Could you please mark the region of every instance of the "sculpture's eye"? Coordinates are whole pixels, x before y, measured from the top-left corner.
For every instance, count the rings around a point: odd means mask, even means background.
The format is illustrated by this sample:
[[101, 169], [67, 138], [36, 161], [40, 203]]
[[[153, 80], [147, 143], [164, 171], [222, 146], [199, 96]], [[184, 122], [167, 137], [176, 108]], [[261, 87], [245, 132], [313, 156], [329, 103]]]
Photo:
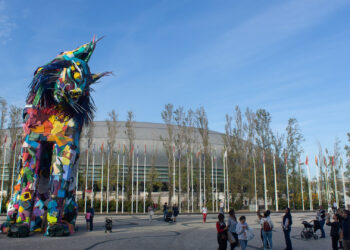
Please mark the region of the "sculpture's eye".
[[78, 72], [74, 72], [73, 76], [76, 81], [80, 81], [81, 79], [81, 74]]

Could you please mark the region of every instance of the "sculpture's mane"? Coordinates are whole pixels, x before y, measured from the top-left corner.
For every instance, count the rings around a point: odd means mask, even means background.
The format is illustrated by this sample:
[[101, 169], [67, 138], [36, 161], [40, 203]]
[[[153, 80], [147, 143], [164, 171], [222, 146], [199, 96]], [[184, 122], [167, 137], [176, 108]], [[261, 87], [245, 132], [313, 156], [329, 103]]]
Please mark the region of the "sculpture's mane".
[[[65, 101], [58, 103], [57, 102], [54, 95], [55, 85], [60, 77], [62, 70], [69, 67], [73, 64], [71, 60], [64, 60], [56, 59], [39, 68], [35, 71], [33, 80], [29, 85], [30, 90], [26, 101], [27, 105], [34, 104], [34, 106], [39, 109], [56, 109], [71, 117], [76, 117], [84, 123], [87, 124], [94, 119], [95, 104], [89, 93], [94, 90], [90, 86], [90, 84], [86, 84], [85, 89], [83, 89], [83, 95], [75, 102]], [[87, 82], [92, 82], [89, 78]], [[66, 94], [61, 92], [62, 96]], [[90, 75], [85, 77], [91, 78]]]

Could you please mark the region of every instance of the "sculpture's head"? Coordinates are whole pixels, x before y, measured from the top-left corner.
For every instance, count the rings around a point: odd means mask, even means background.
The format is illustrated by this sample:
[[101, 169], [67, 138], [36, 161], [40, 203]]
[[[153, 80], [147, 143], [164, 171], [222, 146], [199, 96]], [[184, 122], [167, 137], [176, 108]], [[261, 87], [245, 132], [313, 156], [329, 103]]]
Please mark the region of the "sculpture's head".
[[89, 69], [88, 62], [94, 50], [98, 40], [93, 39], [92, 41], [81, 46], [74, 50], [60, 53], [56, 58], [49, 63], [40, 67], [35, 71], [33, 80], [30, 86], [31, 90], [27, 99], [27, 103], [39, 108], [51, 108], [56, 106], [69, 114], [76, 115], [86, 115], [88, 120], [92, 119], [94, 108], [93, 102], [90, 97], [91, 85], [104, 76], [111, 73], [107, 72], [96, 74], [92, 74]]

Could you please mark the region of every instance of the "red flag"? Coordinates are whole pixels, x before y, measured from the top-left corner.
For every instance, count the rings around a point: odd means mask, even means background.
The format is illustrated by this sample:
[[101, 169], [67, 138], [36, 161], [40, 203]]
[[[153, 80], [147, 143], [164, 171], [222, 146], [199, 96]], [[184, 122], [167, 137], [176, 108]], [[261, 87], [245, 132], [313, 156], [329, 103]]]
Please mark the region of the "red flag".
[[318, 167], [318, 159], [316, 155], [315, 158], [315, 163]]
[[4, 145], [7, 141], [7, 135], [6, 133], [4, 140]]
[[334, 161], [334, 156], [332, 156], [332, 165], [333, 167], [335, 162]]
[[305, 165], [308, 165], [309, 164], [308, 157], [307, 155], [306, 158]]
[[324, 164], [326, 168], [327, 166], [327, 164], [325, 156], [324, 158]]
[[104, 143], [102, 143], [101, 147], [101, 151], [103, 151]]
[[146, 149], [146, 143], [144, 146], [144, 154], [148, 153], [147, 152]]
[[12, 150], [13, 152], [16, 146], [16, 142], [15, 140], [12, 146]]

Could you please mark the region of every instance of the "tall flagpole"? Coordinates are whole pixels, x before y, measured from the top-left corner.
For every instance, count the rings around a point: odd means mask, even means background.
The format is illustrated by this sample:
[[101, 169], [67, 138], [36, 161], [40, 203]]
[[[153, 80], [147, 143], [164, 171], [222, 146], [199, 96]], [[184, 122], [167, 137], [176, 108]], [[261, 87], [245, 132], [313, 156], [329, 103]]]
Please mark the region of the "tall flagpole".
[[189, 168], [189, 149], [187, 148], [186, 162], [187, 172], [187, 212], [189, 213], [190, 208], [189, 199], [189, 177], [190, 173]]
[[257, 190], [257, 186], [256, 171], [255, 158], [253, 155], [253, 159], [254, 173], [254, 185], [255, 195], [256, 211], [258, 211], [258, 205]]
[[275, 194], [275, 208], [277, 212], [279, 208], [278, 207], [278, 197], [277, 182], [276, 167], [276, 163], [275, 154], [273, 154], [273, 158], [274, 174], [274, 178]]
[[304, 203], [303, 188], [302, 173], [300, 161], [300, 158], [298, 161], [299, 172], [300, 178], [301, 191], [301, 195], [302, 207], [303, 211], [305, 210]]
[[1, 188], [1, 194], [0, 209], [0, 214], [2, 210], [3, 192], [4, 176], [5, 172], [6, 154], [7, 153], [6, 150], [6, 143], [7, 135], [5, 138], [4, 147], [3, 145], [4, 151], [3, 167], [2, 173]]
[[119, 207], [119, 171], [120, 155], [120, 143], [118, 146], [117, 166], [117, 183], [116, 181], [117, 186], [116, 201], [116, 213], [118, 213]]
[[[13, 194], [13, 189], [14, 183], [15, 173], [16, 157], [17, 144], [15, 140], [14, 145], [15, 143], [14, 147], [14, 151], [13, 164], [12, 176], [11, 191], [11, 197]], [[76, 188], [77, 186], [79, 184], [76, 184]]]
[[308, 161], [308, 156], [306, 156], [306, 161], [305, 163], [307, 167], [308, 173], [308, 187], [309, 195], [310, 211], [314, 210], [313, 209], [313, 202], [311, 188], [311, 182], [310, 169]]
[[139, 189], [138, 185], [139, 171], [138, 169], [139, 165], [139, 151], [138, 146], [137, 144], [137, 149], [136, 164], [136, 213], [138, 213], [138, 199], [139, 199], [138, 195]]
[[214, 177], [213, 179], [214, 175], [214, 158], [212, 152], [211, 153], [211, 181], [212, 197], [212, 210], [213, 214], [215, 210], [214, 207]]
[[317, 156], [315, 156], [315, 160], [317, 175], [317, 188], [318, 196], [319, 206], [322, 205], [322, 201], [320, 187], [320, 171], [319, 169]]
[[95, 207], [94, 206], [93, 201], [94, 203], [94, 182], [95, 166], [95, 144], [93, 144], [93, 157], [92, 155], [93, 159], [92, 174], [92, 185], [91, 200], [91, 208]]
[[176, 186], [175, 188], [176, 182], [176, 178], [175, 180], [176, 174], [176, 168], [175, 163], [176, 165], [175, 154], [175, 145], [173, 145], [173, 199], [172, 204], [176, 202]]
[[84, 203], [84, 213], [86, 213], [87, 203], [87, 195], [86, 193], [87, 189], [88, 185], [87, 187], [88, 179], [88, 163], [89, 155], [89, 151], [87, 148], [86, 152], [87, 156], [86, 167], [85, 185], [85, 190], [84, 194], [85, 192]]
[[[146, 211], [146, 145], [145, 143], [144, 150], [144, 210], [143, 212], [145, 215]], [[151, 191], [152, 193], [152, 190]]]
[[230, 194], [228, 182], [229, 177], [228, 164], [228, 158], [226, 153], [226, 182], [227, 198], [227, 212], [229, 211], [230, 203]]
[[182, 203], [181, 196], [181, 151], [179, 148], [179, 157], [178, 161], [179, 171], [179, 193], [178, 197], [179, 201], [178, 203], [180, 215], [181, 213], [181, 206], [182, 208], [181, 203]]
[[[100, 205], [100, 212], [102, 215], [103, 205], [103, 190], [104, 178], [103, 180], [104, 174], [103, 153], [103, 144], [102, 142], [101, 149], [101, 171], [102, 169], [101, 174], [102, 174], [101, 179], [101, 191], [100, 202], [101, 200]], [[108, 161], [109, 159], [109, 151], [107, 152], [108, 156]], [[107, 214], [108, 212], [108, 201], [107, 203]]]
[[226, 209], [226, 201], [227, 203], [226, 198], [226, 169], [225, 165], [226, 163], [225, 159], [227, 155], [227, 150], [225, 150], [223, 157], [223, 174], [224, 190], [224, 206]]
[[109, 213], [109, 207], [110, 191], [110, 157], [111, 153], [113, 158], [113, 148], [110, 147], [110, 144], [108, 144], [108, 154], [107, 171], [107, 190], [106, 195], [107, 193], [106, 201], [107, 199], [107, 213]]
[[124, 213], [124, 192], [125, 186], [124, 188], [125, 180], [124, 182], [125, 178], [125, 172], [124, 174], [125, 170], [124, 172], [125, 166], [125, 144], [123, 144], [123, 152], [122, 163], [123, 167], [122, 176], [122, 213]]
[[337, 186], [336, 172], [335, 167], [335, 160], [333, 155], [332, 157], [332, 166], [333, 170], [334, 182], [335, 196], [338, 209], [339, 207], [339, 203], [338, 194], [337, 189], [338, 191]]
[[199, 174], [200, 188], [199, 187], [200, 195], [200, 211], [202, 208], [202, 184], [201, 180], [202, 180], [201, 174], [202, 170], [201, 165], [201, 159], [202, 157], [201, 150], [200, 148], [199, 157]]
[[290, 208], [290, 204], [289, 191], [289, 180], [288, 165], [287, 158], [287, 154], [285, 151], [285, 161], [286, 177], [286, 183], [287, 199], [287, 204], [288, 208]]
[[327, 210], [329, 210], [329, 190], [328, 175], [328, 167], [326, 158], [324, 156], [324, 161], [326, 173], [326, 194], [327, 206]]
[[268, 210], [267, 200], [267, 196], [266, 181], [266, 174], [265, 159], [265, 151], [263, 151], [263, 164], [264, 180], [264, 198], [265, 210]]
[[343, 192], [344, 202], [344, 206], [347, 210], [347, 206], [346, 191], [345, 183], [344, 172], [344, 168], [342, 159], [340, 159], [340, 162], [342, 170], [342, 178]]
[[215, 183], [216, 197], [215, 195], [216, 201], [216, 212], [218, 212], [218, 178], [217, 180], [218, 174], [218, 169], [217, 160], [216, 149], [215, 151], [215, 170], [216, 168], [215, 175]]
[[203, 172], [204, 170], [203, 179], [203, 199], [205, 206], [207, 202], [206, 199], [206, 171], [205, 166], [206, 168], [205, 164], [206, 160], [205, 150], [204, 152], [203, 157]]
[[191, 171], [191, 199], [192, 205], [191, 203], [192, 214], [194, 211], [194, 186], [193, 171], [193, 160], [192, 147], [191, 149], [190, 155]]
[[133, 207], [134, 199], [134, 145], [132, 145], [132, 149], [131, 153], [132, 157], [132, 164], [131, 168], [132, 172], [131, 182], [132, 188], [132, 193], [131, 208], [131, 212], [133, 215], [134, 209], [134, 205]]

